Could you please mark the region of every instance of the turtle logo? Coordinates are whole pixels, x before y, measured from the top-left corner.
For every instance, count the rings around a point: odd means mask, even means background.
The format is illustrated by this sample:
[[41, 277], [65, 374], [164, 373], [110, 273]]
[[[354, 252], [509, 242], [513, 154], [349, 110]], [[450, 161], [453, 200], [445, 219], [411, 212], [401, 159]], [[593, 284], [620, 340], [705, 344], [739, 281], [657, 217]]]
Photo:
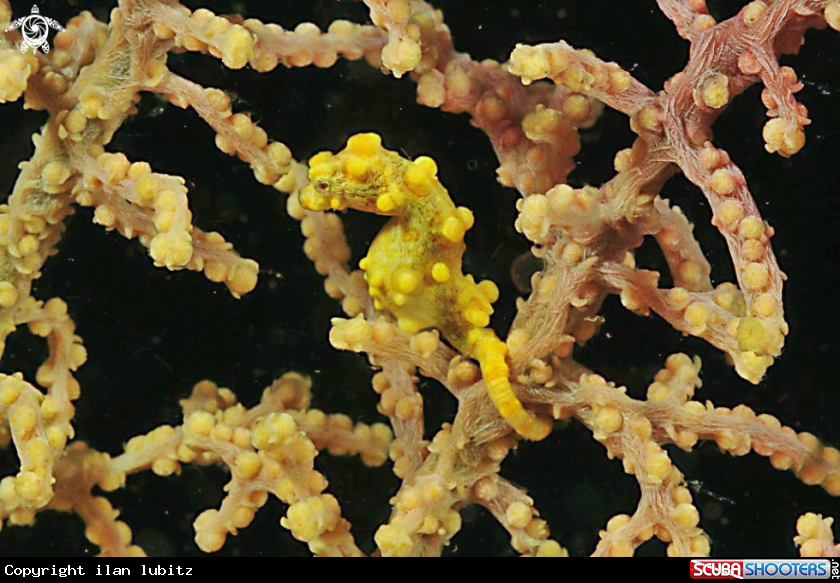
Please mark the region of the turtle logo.
[[31, 47], [36, 54], [39, 47], [45, 54], [49, 52], [50, 48], [47, 38], [48, 34], [48, 27], [58, 31], [63, 31], [64, 29], [58, 22], [50, 18], [40, 15], [37, 5], [33, 5], [30, 15], [20, 18], [12, 22], [5, 30], [7, 32], [21, 28], [23, 40], [21, 44], [21, 52], [26, 53], [27, 47]]

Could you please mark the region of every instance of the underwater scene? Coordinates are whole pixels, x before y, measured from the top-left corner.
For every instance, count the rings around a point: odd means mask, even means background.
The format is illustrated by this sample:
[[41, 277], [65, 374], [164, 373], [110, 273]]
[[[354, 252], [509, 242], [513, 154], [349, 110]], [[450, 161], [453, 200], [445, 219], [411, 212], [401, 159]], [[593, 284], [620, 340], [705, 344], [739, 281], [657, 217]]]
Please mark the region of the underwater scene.
[[250, 0], [201, 2], [166, 0], [0, 1], [0, 272], [0, 556], [604, 556], [837, 557], [832, 520], [840, 515], [840, 173], [840, 3], [836, 0], [493, 0]]

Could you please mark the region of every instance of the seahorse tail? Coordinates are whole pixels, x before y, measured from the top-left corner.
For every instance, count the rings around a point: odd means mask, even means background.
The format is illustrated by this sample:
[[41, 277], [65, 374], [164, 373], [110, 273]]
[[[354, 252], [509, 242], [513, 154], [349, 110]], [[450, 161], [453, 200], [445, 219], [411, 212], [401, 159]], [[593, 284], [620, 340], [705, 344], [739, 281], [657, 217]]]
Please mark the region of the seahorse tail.
[[485, 329], [473, 331], [478, 332], [476, 341], [474, 345], [473, 356], [478, 360], [489, 396], [494, 405], [500, 414], [516, 433], [526, 439], [534, 441], [540, 441], [548, 436], [552, 427], [552, 422], [549, 418], [534, 415], [527, 411], [514, 393], [509, 380], [509, 368], [506, 363], [507, 347], [492, 331]]

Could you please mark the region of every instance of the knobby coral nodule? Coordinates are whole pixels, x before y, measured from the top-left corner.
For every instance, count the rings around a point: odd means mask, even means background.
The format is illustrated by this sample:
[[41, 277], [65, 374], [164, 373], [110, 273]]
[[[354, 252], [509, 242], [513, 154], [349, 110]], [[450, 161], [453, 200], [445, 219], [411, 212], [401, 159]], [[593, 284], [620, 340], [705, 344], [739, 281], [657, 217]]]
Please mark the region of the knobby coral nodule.
[[[792, 68], [779, 65], [779, 56], [797, 52], [808, 28], [840, 28], [840, 2], [833, 0], [757, 0], [718, 23], [701, 0], [659, 0], [658, 5], [692, 47], [688, 64], [657, 92], [645, 86], [626, 69], [562, 42], [517, 46], [507, 63], [478, 61], [456, 49], [442, 13], [423, 0], [365, 0], [373, 26], [337, 20], [324, 31], [308, 22], [289, 30], [251, 18], [189, 9], [172, 0], [121, 0], [104, 23], [86, 11], [69, 21], [48, 54], [20, 51], [22, 37], [14, 29], [0, 38], [0, 103], [20, 102], [49, 114], [0, 214], [0, 336], [4, 339], [21, 325], [48, 341], [48, 357], [32, 380], [19, 373], [0, 376], [1, 441], [17, 451], [19, 471], [0, 480], [0, 516], [7, 525], [29, 525], [41, 510], [74, 511], [86, 524], [85, 536], [107, 556], [143, 554], [108, 499], [95, 492], [122, 489], [128, 475], [147, 469], [166, 477], [189, 465], [221, 465], [231, 476], [220, 507], [203, 510], [194, 521], [196, 545], [205, 552], [219, 551], [273, 495], [288, 508], [280, 524], [318, 555], [361, 555], [347, 520], [314, 460], [321, 449], [336, 455], [356, 454], [370, 467], [389, 461], [402, 484], [393, 499], [391, 516], [373, 536], [382, 556], [438, 555], [462, 527], [461, 509], [481, 505], [508, 531], [514, 550], [529, 556], [564, 556], [526, 492], [500, 475], [500, 466], [522, 437], [541, 440], [555, 419], [580, 422], [637, 481], [641, 496], [635, 512], [609, 518], [593, 554], [626, 556], [654, 537], [666, 543], [668, 555], [707, 555], [711, 546], [685, 479], [664, 446], [690, 451], [703, 439], [736, 456], [754, 452], [807, 483], [840, 495], [840, 452], [809, 433], [800, 433], [743, 405], [728, 409], [695, 400], [701, 362], [684, 354], [671, 354], [639, 400], [576, 359], [576, 350], [599, 332], [603, 301], [613, 294], [633, 313], [655, 314], [681, 333], [701, 338], [725, 354], [740, 377], [757, 384], [780, 354], [789, 329], [783, 314], [783, 279], [770, 243], [775, 231], [762, 219], [742, 171], [712, 140], [711, 125], [738, 95], [759, 82], [769, 118], [762, 133], [767, 152], [789, 158], [803, 148], [809, 111], [793, 97], [803, 86]], [[329, 340], [338, 349], [366, 354], [376, 371], [371, 382], [390, 425], [361, 423], [311, 407], [310, 380], [291, 372], [271, 384], [258, 404], [245, 408], [230, 390], [203, 380], [181, 404], [183, 421], [130, 439], [118, 456], [96, 451], [74, 437], [74, 403], [82, 391], [75, 374], [89, 356], [62, 299], [38, 301], [30, 288], [57, 247], [74, 206], [92, 207], [94, 222], [141, 243], [159, 268], [199, 271], [240, 299], [257, 287], [259, 264], [239, 256], [221, 234], [194, 227], [186, 178], [161, 173], [111, 148], [113, 138], [147, 93], [195, 113], [214, 133], [218, 149], [247, 163], [258, 182], [287, 195], [288, 214], [300, 223], [306, 254], [347, 316], [333, 319]], [[309, 168], [234, 103], [223, 88], [205, 87], [169, 68], [171, 55], [193, 52], [216, 57], [226, 68], [270, 72], [279, 66], [331, 68], [339, 59], [364, 60], [384, 73], [416, 83], [420, 105], [466, 115], [490, 140], [499, 160], [498, 181], [522, 194], [515, 228], [531, 242], [540, 266], [507, 334], [501, 340], [487, 328], [499, 291], [492, 281], [478, 283], [460, 271], [466, 231], [473, 227], [473, 214], [449, 200], [430, 157], [409, 161], [382, 149], [380, 138], [369, 134], [352, 138], [345, 153], [317, 155]], [[604, 105], [628, 116], [636, 141], [615, 156], [615, 176], [600, 187], [566, 184], [581, 146], [579, 131], [595, 124]], [[709, 264], [684, 213], [659, 193], [678, 172], [703, 192], [732, 257], [737, 282], [712, 285]], [[393, 216], [355, 271], [342, 220], [335, 212], [350, 207]], [[417, 375], [434, 379], [459, 402], [456, 417], [427, 437]], [[828, 519], [807, 513], [798, 521], [796, 542], [805, 556], [837, 554]], [[635, 252], [651, 236], [664, 256], [673, 287], [660, 286], [660, 273], [637, 266]], [[5, 29], [14, 16], [6, 0], [0, 0], [0, 25]]]

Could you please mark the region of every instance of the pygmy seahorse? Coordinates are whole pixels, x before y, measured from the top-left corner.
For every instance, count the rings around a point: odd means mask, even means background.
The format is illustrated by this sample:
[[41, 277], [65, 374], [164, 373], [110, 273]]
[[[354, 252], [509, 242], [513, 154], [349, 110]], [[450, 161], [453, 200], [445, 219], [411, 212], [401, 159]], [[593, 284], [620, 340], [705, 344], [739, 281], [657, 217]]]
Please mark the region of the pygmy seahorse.
[[392, 217], [378, 234], [360, 264], [376, 308], [393, 314], [401, 330], [412, 334], [433, 327], [461, 354], [478, 360], [490, 399], [501, 415], [518, 434], [533, 441], [545, 438], [551, 430], [551, 420], [527, 412], [512, 390], [506, 361], [507, 347], [489, 326], [493, 303], [500, 297], [497, 285], [488, 280], [476, 283], [473, 277], [462, 272], [462, 258], [466, 248], [464, 237], [475, 221], [472, 212], [464, 207], [456, 207], [437, 177], [438, 167], [431, 158], [423, 156], [411, 161], [383, 148], [381, 138], [375, 134], [360, 134], [350, 138], [345, 150], [335, 155], [329, 152], [318, 153], [310, 161], [309, 184], [298, 196], [304, 209], [317, 211], [354, 209]]

